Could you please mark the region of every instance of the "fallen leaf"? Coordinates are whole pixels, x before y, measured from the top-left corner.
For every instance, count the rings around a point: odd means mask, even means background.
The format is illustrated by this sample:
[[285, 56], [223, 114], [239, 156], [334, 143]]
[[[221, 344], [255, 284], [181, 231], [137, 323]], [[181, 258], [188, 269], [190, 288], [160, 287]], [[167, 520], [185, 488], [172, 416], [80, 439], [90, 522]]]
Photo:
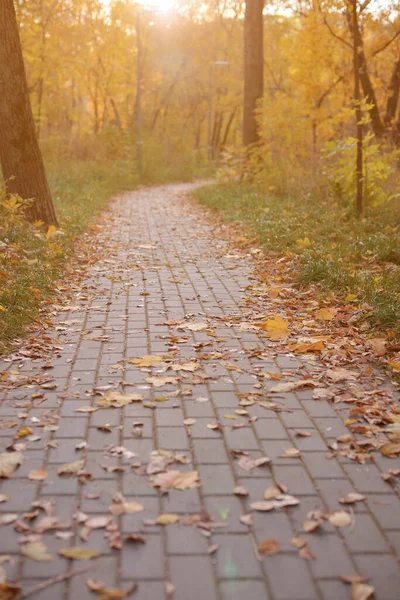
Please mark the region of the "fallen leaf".
[[58, 472], [59, 475], [69, 475], [76, 474], [84, 468], [85, 462], [84, 460], [80, 460], [70, 463], [66, 463], [59, 467]]
[[182, 472], [175, 470], [169, 470], [164, 473], [160, 473], [154, 476], [153, 481], [154, 487], [159, 487], [163, 489], [173, 488], [180, 490], [191, 489], [199, 487], [199, 476], [197, 471]]
[[274, 555], [280, 552], [280, 545], [276, 540], [271, 538], [272, 539], [267, 539], [261, 542], [258, 546], [258, 550], [262, 553], [266, 555]]
[[357, 373], [354, 371], [349, 370], [345, 369], [329, 369], [326, 374], [326, 375], [331, 381], [336, 382], [334, 383], [349, 380], [356, 380], [357, 378]]
[[253, 522], [252, 523], [252, 518], [251, 514], [240, 515], [240, 522], [248, 526], [252, 526]]
[[194, 425], [196, 422], [196, 420], [192, 418], [188, 418], [183, 421], [184, 425], [189, 426]]
[[284, 454], [281, 456], [284, 458], [296, 458], [301, 456], [301, 452], [296, 448], [288, 448], [284, 450]]
[[142, 402], [144, 398], [141, 394], [123, 394], [115, 391], [111, 391], [105, 393], [101, 398], [97, 400], [97, 405], [100, 407], [105, 407], [110, 406], [119, 408], [130, 404], [136, 402]]
[[29, 542], [22, 545], [21, 553], [31, 559], [40, 562], [48, 562], [53, 560], [53, 557], [50, 555], [46, 546], [42, 541], [38, 541], [34, 542]]
[[143, 368], [149, 368], [155, 365], [159, 364], [163, 362], [163, 356], [161, 355], [144, 355], [144, 356], [137, 358], [133, 358], [128, 361], [129, 363], [133, 364], [138, 367]]
[[351, 515], [348, 513], [344, 511], [336, 511], [338, 512], [331, 513], [329, 516], [329, 522], [335, 527], [341, 527], [346, 526], [351, 524], [352, 520]]
[[238, 496], [244, 496], [242, 497], [248, 496], [249, 493], [247, 489], [241, 486], [236, 486], [233, 491], [234, 494]]
[[364, 577], [360, 575], [356, 574], [347, 574], [345, 575], [340, 575], [340, 577], [345, 583], [349, 583], [350, 584], [354, 582], [357, 583], [363, 583], [367, 582], [369, 578], [368, 577]]
[[283, 318], [278, 315], [274, 315], [273, 319], [268, 319], [261, 325], [261, 329], [266, 330], [269, 334], [269, 338], [273, 341], [283, 341], [287, 339], [289, 335], [289, 329], [288, 324]]
[[57, 235], [57, 230], [55, 226], [54, 225], [50, 225], [47, 230], [45, 238], [48, 240]]
[[22, 452], [12, 452], [8, 453], [0, 453], [0, 478], [8, 478], [15, 470], [19, 466], [23, 463], [24, 458]]
[[19, 597], [20, 596], [21, 588], [16, 585], [6, 583], [2, 583], [1, 585], [0, 583], [0, 600], [13, 600]]
[[330, 321], [334, 319], [337, 313], [337, 309], [333, 308], [323, 308], [318, 311], [317, 315], [317, 319], [325, 321]]
[[31, 470], [28, 475], [28, 479], [36, 481], [41, 481], [45, 480], [48, 476], [48, 474], [46, 470], [42, 469], [34, 469], [36, 470]]
[[90, 579], [89, 578], [86, 582], [86, 584], [87, 588], [91, 591], [100, 591], [104, 589], [105, 585], [102, 581]]
[[369, 600], [373, 596], [375, 592], [375, 588], [370, 585], [363, 583], [353, 582], [351, 585], [351, 600]]
[[179, 515], [175, 514], [168, 513], [164, 513], [164, 514], [159, 515], [156, 520], [156, 523], [162, 525], [168, 525], [177, 523], [179, 520]]
[[18, 516], [18, 514], [12, 513], [4, 513], [0, 515], [0, 525], [7, 525], [12, 523], [17, 520]]
[[382, 455], [387, 457], [391, 457], [395, 456], [400, 453], [400, 443], [395, 443], [389, 442], [382, 445], [379, 450]]
[[323, 340], [312, 340], [308, 341], [297, 341], [292, 343], [288, 345], [288, 349], [292, 352], [301, 354], [317, 352], [321, 352], [325, 348], [325, 344]]
[[115, 516], [119, 516], [125, 514], [132, 514], [140, 512], [144, 509], [144, 506], [137, 502], [133, 501], [131, 502], [122, 502], [114, 503], [109, 507], [109, 511]]
[[199, 367], [198, 363], [194, 362], [186, 362], [188, 363], [180, 364], [175, 364], [171, 366], [172, 370], [177, 371], [181, 371], [192, 372], [196, 371]]
[[217, 544], [212, 544], [208, 549], [208, 555], [212, 555], [219, 549], [219, 545]]
[[174, 385], [176, 384], [178, 380], [176, 377], [164, 376], [154, 376], [146, 378], [146, 382], [150, 383], [151, 384], [156, 388], [164, 386], [170, 384]]
[[58, 550], [58, 554], [68, 559], [79, 560], [89, 560], [97, 557], [101, 554], [95, 550], [91, 550], [83, 547], [75, 546], [76, 547], [67, 548]]
[[271, 502], [267, 501], [258, 501], [250, 504], [250, 508], [257, 511], [262, 511], [262, 512], [274, 510], [275, 509], [275, 505]]
[[190, 330], [191, 331], [196, 331], [194, 332], [202, 331], [206, 330], [208, 326], [206, 323], [200, 322], [196, 322], [194, 323], [189, 323], [182, 326], [181, 328]]
[[351, 492], [345, 497], [343, 497], [338, 501], [342, 504], [353, 504], [357, 502], [365, 500], [366, 498], [365, 496], [359, 493], [355, 492]]
[[281, 490], [274, 486], [271, 486], [266, 489], [264, 493], [264, 500], [268, 500], [267, 501], [275, 498], [281, 494]]
[[138, 543], [145, 544], [146, 542], [146, 540], [139, 534], [130, 534], [125, 538], [125, 542], [134, 543]]
[[0, 494], [0, 503], [6, 502], [6, 501], [10, 500], [10, 497], [6, 495], [2, 494]]

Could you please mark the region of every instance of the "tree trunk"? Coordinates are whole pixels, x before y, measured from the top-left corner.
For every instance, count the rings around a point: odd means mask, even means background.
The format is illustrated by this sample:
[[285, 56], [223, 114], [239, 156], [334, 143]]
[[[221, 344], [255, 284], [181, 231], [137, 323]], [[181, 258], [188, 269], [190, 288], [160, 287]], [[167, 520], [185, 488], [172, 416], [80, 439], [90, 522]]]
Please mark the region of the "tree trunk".
[[46, 176], [42, 157], [38, 144], [28, 92], [27, 83], [14, 5], [13, 0], [1, 0], [0, 5], [0, 158], [7, 191], [18, 194], [25, 199], [34, 198], [33, 206], [27, 211], [27, 218], [34, 221], [40, 220], [47, 224], [58, 224]]
[[385, 128], [380, 116], [375, 93], [368, 71], [366, 58], [364, 50], [364, 46], [358, 21], [358, 19], [354, 23], [353, 14], [353, 0], [349, 3], [350, 0], [347, 0], [347, 6], [346, 15], [353, 42], [357, 50], [359, 70], [359, 77], [367, 103], [372, 107], [369, 110], [372, 130], [377, 137], [381, 137], [385, 132]]
[[391, 79], [389, 86], [389, 95], [387, 100], [386, 111], [384, 119], [384, 122], [387, 127], [391, 126], [395, 118], [398, 104], [400, 88], [400, 57], [396, 62], [393, 71]]
[[259, 132], [255, 112], [259, 101], [263, 96], [263, 69], [264, 65], [263, 54], [263, 10], [265, 0], [246, 0], [244, 31], [244, 98], [243, 121], [243, 144], [246, 146], [255, 143], [259, 140]]

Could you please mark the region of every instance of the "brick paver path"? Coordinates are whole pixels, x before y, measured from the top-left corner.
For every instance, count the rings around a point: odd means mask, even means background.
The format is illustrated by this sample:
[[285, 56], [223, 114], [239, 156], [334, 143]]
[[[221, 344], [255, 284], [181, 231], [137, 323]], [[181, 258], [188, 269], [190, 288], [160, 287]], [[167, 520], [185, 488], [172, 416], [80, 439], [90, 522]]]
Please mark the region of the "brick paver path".
[[[89, 600], [97, 596], [84, 585], [87, 579], [101, 580], [109, 587], [128, 588], [131, 582], [137, 582], [136, 600], [338, 600], [350, 598], [351, 590], [338, 576], [357, 573], [370, 578], [378, 600], [400, 600], [400, 501], [395, 487], [382, 480], [381, 472], [398, 467], [398, 461], [376, 455], [376, 461], [361, 465], [335, 452], [330, 461], [325, 456], [336, 437], [350, 433], [342, 421], [348, 417], [348, 404], [312, 400], [312, 389], [281, 393], [276, 398], [266, 392], [277, 383], [261, 373], [280, 373], [284, 382], [318, 371], [318, 363], [279, 351], [264, 335], [239, 324], [258, 300], [246, 301], [246, 287], [255, 283], [249, 265], [223, 242], [212, 236], [212, 226], [181, 197], [193, 188], [190, 184], [140, 190], [117, 201], [99, 236], [105, 250], [84, 281], [59, 301], [70, 308], [55, 315], [56, 328], [48, 335], [57, 348], [51, 359], [24, 359], [23, 351], [0, 365], [16, 383], [4, 392], [0, 411], [2, 451], [15, 442], [24, 444], [24, 463], [7, 479], [1, 480], [0, 494], [10, 498], [0, 504], [0, 518], [12, 513], [0, 527], [1, 554], [11, 555], [11, 562], [3, 562], [8, 579], [17, 581], [25, 591], [47, 579], [87, 565], [90, 569], [28, 596], [34, 600]], [[151, 451], [159, 449], [187, 457], [188, 464], [175, 463], [166, 468], [198, 472], [200, 487], [161, 494], [146, 471]], [[117, 493], [144, 506], [141, 512], [113, 517], [114, 529], [94, 528], [86, 541], [81, 537], [84, 520], [107, 515]], [[279, 482], [301, 503], [264, 512], [251, 509], [250, 503], [264, 500], [264, 491]], [[98, 407], [94, 389], [144, 395], [144, 401], [90, 412], [78, 412], [82, 407]], [[305, 533], [302, 526], [312, 510], [349, 512], [353, 523], [336, 529], [326, 519], [315, 532]], [[76, 546], [97, 550], [102, 555], [89, 563], [69, 560], [57, 554], [59, 549]], [[54, 560], [38, 562], [21, 554], [21, 548], [41, 538]], [[43, 531], [39, 525], [49, 501], [54, 501], [53, 515], [68, 526]], [[86, 462], [80, 474], [63, 477], [57, 473], [61, 465], [82, 459]], [[146, 355], [163, 355], [163, 362], [143, 369], [127, 361]], [[258, 544], [271, 537], [280, 544], [281, 552], [272, 556], [259, 553]], [[253, 458], [268, 456], [273, 463], [246, 470], [240, 451]], [[290, 541], [301, 536], [315, 558], [307, 561]], [[348, 507], [339, 503], [339, 499], [356, 490], [367, 498]], [[178, 514], [182, 522], [165, 525], [153, 523], [163, 513]], [[178, 378], [158, 389], [146, 380], [151, 375]], [[27, 475], [34, 469], [45, 469], [49, 476], [43, 481], [30, 480]], [[165, 368], [195, 361], [196, 372]], [[286, 448], [299, 448], [301, 457], [282, 457]], [[277, 403], [284, 411], [270, 410], [258, 400]], [[124, 539], [130, 534], [142, 534], [145, 544]], [[16, 440], [17, 431], [26, 426], [33, 432]], [[248, 497], [233, 494], [236, 485], [249, 491]], [[207, 323], [207, 330], [193, 331], [191, 323]], [[39, 516], [29, 515], [34, 501], [39, 501]], [[186, 516], [198, 514], [198, 523], [187, 524]], [[258, 309], [265, 313], [277, 310], [265, 304]], [[110, 541], [119, 544], [119, 530], [123, 548], [110, 548]], [[220, 422], [222, 429], [209, 429], [207, 424]], [[295, 431], [311, 432], [310, 438], [297, 435]], [[19, 380], [27, 374], [27, 386]], [[391, 385], [382, 379], [383, 390]], [[109, 423], [109, 430], [98, 429]]]

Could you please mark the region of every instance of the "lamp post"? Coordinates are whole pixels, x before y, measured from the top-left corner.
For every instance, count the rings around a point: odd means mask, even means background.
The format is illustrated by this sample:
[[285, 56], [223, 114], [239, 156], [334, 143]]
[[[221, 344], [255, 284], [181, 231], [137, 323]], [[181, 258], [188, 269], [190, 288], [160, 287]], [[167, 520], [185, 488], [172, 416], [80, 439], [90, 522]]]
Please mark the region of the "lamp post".
[[228, 66], [230, 65], [229, 61], [215, 61], [211, 63], [209, 73], [209, 90], [208, 113], [208, 134], [207, 138], [208, 150], [208, 159], [212, 160], [213, 156], [212, 141], [212, 130], [213, 108], [213, 92], [214, 74], [214, 70], [215, 66]]

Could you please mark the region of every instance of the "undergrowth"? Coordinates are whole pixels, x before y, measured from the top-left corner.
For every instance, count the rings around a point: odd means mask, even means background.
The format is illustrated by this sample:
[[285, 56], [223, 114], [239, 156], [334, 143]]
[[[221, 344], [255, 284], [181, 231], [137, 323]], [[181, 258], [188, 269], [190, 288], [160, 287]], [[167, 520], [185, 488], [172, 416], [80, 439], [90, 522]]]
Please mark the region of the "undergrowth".
[[250, 236], [257, 238], [267, 251], [282, 254], [291, 253], [298, 258], [297, 281], [299, 286], [317, 284], [323, 291], [335, 293], [356, 304], [367, 306], [368, 317], [372, 326], [391, 331], [393, 336], [400, 337], [400, 207], [398, 202], [368, 210], [364, 219], [360, 220], [346, 207], [316, 198], [283, 198], [265, 194], [261, 189], [248, 184], [235, 183], [203, 187], [196, 192], [201, 203], [224, 216], [229, 221], [237, 221], [244, 223]]
[[12, 340], [23, 334], [29, 324], [38, 317], [41, 303], [53, 292], [56, 280], [60, 277], [64, 265], [73, 252], [75, 239], [83, 232], [94, 215], [104, 208], [109, 197], [118, 192], [135, 187], [135, 176], [130, 166], [122, 162], [107, 164], [87, 161], [83, 163], [72, 162], [61, 164], [51, 162], [48, 166], [48, 177], [61, 230], [56, 235], [46, 239], [46, 232], [43, 227], [27, 224], [23, 218], [23, 206], [16, 205], [17, 199], [6, 198], [4, 188], [0, 188], [0, 209], [2, 213], [0, 232], [0, 354], [10, 350]]

